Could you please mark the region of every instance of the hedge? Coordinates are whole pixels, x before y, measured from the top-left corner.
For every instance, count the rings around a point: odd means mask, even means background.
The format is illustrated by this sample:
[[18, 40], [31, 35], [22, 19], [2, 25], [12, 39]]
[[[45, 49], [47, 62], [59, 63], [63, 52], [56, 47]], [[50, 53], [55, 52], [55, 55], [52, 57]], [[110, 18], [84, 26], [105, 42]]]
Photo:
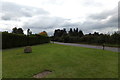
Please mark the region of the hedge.
[[20, 34], [16, 34], [10, 33], [2, 32], [2, 49], [11, 48], [17, 47], [28, 46], [34, 45], [38, 44], [49, 43], [50, 41], [49, 37], [41, 36], [39, 35], [35, 36], [37, 35], [31, 36], [29, 36]]

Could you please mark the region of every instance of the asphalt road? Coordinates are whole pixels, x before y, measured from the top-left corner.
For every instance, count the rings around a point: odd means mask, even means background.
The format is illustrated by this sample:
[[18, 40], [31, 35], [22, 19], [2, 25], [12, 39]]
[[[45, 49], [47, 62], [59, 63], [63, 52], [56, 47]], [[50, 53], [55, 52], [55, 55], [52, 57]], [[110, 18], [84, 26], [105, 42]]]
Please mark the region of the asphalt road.
[[[53, 43], [64, 45], [76, 46], [83, 47], [92, 48], [99, 49], [103, 49], [103, 46], [97, 46], [84, 44], [80, 44], [70, 43], [63, 43], [59, 42], [55, 42]], [[105, 45], [104, 50], [107, 50], [115, 52], [120, 52], [120, 48], [110, 47], [106, 47]]]

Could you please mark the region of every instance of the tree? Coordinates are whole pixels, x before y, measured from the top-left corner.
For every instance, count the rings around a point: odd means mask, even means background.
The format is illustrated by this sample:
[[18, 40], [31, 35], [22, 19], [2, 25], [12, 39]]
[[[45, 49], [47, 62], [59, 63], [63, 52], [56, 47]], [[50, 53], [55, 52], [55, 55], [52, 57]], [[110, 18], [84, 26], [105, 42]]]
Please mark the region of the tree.
[[54, 36], [56, 37], [60, 37], [60, 29], [58, 29], [54, 31]]
[[30, 29], [27, 29], [27, 35], [30, 35]]
[[32, 35], [32, 30], [31, 32], [29, 28], [27, 31], [27, 35]]
[[54, 37], [61, 37], [65, 34], [67, 34], [65, 27], [63, 30], [58, 29], [54, 31]]
[[73, 36], [76, 36], [76, 31], [74, 27]]
[[67, 32], [65, 28], [63, 30], [63, 35], [61, 36], [66, 35], [67, 35]]
[[77, 27], [75, 31], [76, 31], [77, 34], [78, 32], [78, 28]]
[[82, 37], [84, 35], [81, 29], [78, 33], [79, 37]]
[[18, 30], [16, 27], [12, 29], [12, 33], [19, 34], [24, 34], [23, 31], [23, 29], [22, 28], [18, 28]]
[[78, 28], [76, 28], [75, 32], [75, 36], [78, 36], [79, 35], [78, 30]]
[[78, 28], [75, 29], [74, 27], [73, 31], [71, 27], [69, 33], [70, 36], [78, 36]]
[[40, 32], [39, 35], [48, 37], [48, 35], [46, 31], [42, 31], [44, 32]]
[[94, 32], [94, 36], [99, 36], [99, 33], [98, 32]]
[[71, 36], [73, 36], [73, 32], [71, 27], [70, 30], [68, 34]]
[[17, 33], [17, 28], [16, 27], [12, 29], [12, 33], [18, 34]]
[[74, 33], [76, 31], [74, 27]]
[[120, 43], [120, 33], [118, 32], [114, 32], [111, 36], [111, 42], [116, 44]]
[[24, 34], [23, 31], [23, 29], [22, 28], [18, 28], [17, 30], [17, 34]]

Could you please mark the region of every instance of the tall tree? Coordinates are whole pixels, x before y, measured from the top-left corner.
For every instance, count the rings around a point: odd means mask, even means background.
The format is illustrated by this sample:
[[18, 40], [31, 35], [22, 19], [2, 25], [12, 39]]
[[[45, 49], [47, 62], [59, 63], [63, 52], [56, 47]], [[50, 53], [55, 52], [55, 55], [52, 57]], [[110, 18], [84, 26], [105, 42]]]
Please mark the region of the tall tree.
[[23, 29], [22, 28], [18, 28], [18, 30], [16, 27], [12, 29], [12, 33], [19, 34], [24, 34], [23, 31]]
[[76, 31], [74, 27], [74, 33]]
[[94, 32], [94, 36], [99, 36], [99, 32]]
[[30, 29], [27, 29], [27, 35], [30, 35]]
[[76, 33], [78, 33], [78, 28], [76, 28]]
[[78, 29], [77, 27], [74, 33], [74, 36], [78, 36]]
[[18, 28], [17, 30], [17, 34], [24, 34], [23, 31], [23, 29], [22, 28]]
[[70, 30], [68, 33], [70, 36], [73, 36], [73, 31], [71, 27]]
[[18, 34], [17, 33], [17, 28], [16, 27], [12, 29], [12, 33]]
[[66, 35], [67, 33], [66, 29], [64, 27], [63, 31], [63, 35]]
[[80, 38], [81, 37], [84, 35], [81, 29], [78, 34]]

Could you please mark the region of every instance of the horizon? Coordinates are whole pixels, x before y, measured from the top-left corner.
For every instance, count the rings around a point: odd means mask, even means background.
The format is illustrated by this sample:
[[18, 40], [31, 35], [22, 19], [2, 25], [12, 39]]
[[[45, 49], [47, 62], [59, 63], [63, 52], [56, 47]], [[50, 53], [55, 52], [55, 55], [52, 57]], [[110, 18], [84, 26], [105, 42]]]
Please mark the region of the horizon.
[[[120, 33], [120, 31], [115, 31], [112, 33], [107, 32], [107, 33], [102, 33], [102, 32], [95, 31], [95, 32], [90, 32], [90, 33], [84, 33], [84, 31], [78, 28], [78, 31], [82, 31], [84, 35], [93, 34], [96, 32], [96, 33], [98, 33], [98, 34], [108, 34], [108, 35], [111, 35], [114, 34], [115, 32]], [[69, 30], [66, 30], [66, 28], [62, 28], [62, 29], [56, 29], [54, 30], [52, 35], [49, 35], [48, 33], [47, 34], [48, 34], [48, 36], [50, 37], [50, 36], [54, 36], [55, 30], [64, 30], [65, 29], [67, 34], [69, 33], [70, 30], [70, 27]], [[8, 32], [8, 33], [12, 33], [13, 30], [10, 31], [0, 31], [0, 32]], [[22, 29], [23, 30], [23, 33], [24, 35], [27, 35], [27, 32], [25, 33], [25, 31]], [[32, 34], [38, 34], [45, 31], [42, 31], [38, 33], [32, 33]], [[74, 31], [74, 29], [77, 29], [77, 28], [71, 28]], [[31, 32], [33, 31], [30, 29]], [[16, 27], [18, 29], [19, 27]], [[46, 30], [45, 32], [47, 32]], [[14, 27], [15, 28], [15, 27]], [[26, 30], [27, 31], [27, 30]]]

